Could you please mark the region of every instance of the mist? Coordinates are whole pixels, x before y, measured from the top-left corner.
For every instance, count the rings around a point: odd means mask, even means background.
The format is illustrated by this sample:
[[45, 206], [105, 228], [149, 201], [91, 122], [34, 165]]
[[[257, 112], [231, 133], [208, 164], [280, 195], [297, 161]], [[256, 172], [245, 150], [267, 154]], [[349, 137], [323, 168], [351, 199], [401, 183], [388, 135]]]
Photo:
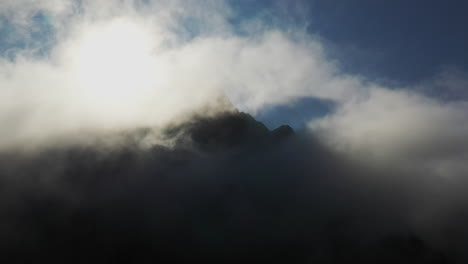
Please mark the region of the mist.
[[351, 258], [361, 263], [395, 263], [448, 263], [465, 260], [464, 241], [452, 236], [453, 232], [462, 234], [466, 230], [459, 217], [465, 210], [465, 196], [459, 181], [455, 184], [421, 171], [369, 166], [358, 164], [328, 149], [311, 134], [296, 134], [286, 127], [271, 131], [247, 114], [226, 113], [215, 117], [200, 117], [167, 130], [164, 137], [173, 139], [171, 146], [154, 144], [150, 149], [140, 147], [152, 130], [136, 132], [120, 137], [120, 146], [96, 143], [91, 146], [53, 147], [36, 154], [9, 153], [1, 158], [3, 224], [1, 244], [7, 258], [21, 262], [45, 259], [49, 261], [83, 263], [92, 258], [98, 262], [181, 261], [267, 261], [339, 263]]
[[[79, 263], [99, 262], [210, 261], [216, 262], [275, 261], [294, 263], [341, 263], [352, 260], [362, 263], [465, 263], [467, 198], [465, 194], [468, 151], [468, 104], [465, 91], [467, 76], [461, 69], [447, 67], [435, 76], [411, 85], [393, 84], [344, 71], [339, 61], [333, 59], [333, 49], [319, 36], [306, 31], [304, 26], [286, 20], [274, 23], [266, 16], [242, 17], [229, 1], [163, 1], [123, 0], [103, 1], [6, 0], [0, 3], [0, 27], [3, 37], [0, 53], [0, 251], [10, 263], [28, 263], [32, 261]], [[332, 106], [328, 112], [305, 121], [306, 125], [293, 131], [287, 124], [271, 131], [254, 116], [274, 107], [291, 106], [306, 98], [329, 102]]]

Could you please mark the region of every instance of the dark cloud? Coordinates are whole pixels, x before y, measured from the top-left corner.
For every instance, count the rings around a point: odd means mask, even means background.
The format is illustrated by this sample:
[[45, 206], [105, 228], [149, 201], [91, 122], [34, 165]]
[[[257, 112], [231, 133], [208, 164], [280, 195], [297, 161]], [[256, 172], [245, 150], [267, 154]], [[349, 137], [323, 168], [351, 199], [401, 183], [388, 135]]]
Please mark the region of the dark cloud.
[[143, 129], [128, 134], [125, 141], [117, 147], [104, 147], [99, 144], [52, 147], [31, 153], [4, 151], [0, 158], [1, 191], [0, 196], [0, 239], [1, 257], [8, 263], [54, 262], [67, 263], [121, 263], [190, 262], [199, 261], [225, 263], [251, 262], [318, 263], [454, 263], [466, 261], [464, 236], [466, 213], [462, 184], [394, 167], [390, 169], [356, 164], [326, 148], [307, 133], [295, 134], [287, 125], [272, 131], [246, 113], [227, 113], [216, 117], [196, 117], [185, 123], [167, 128], [163, 134], [172, 144], [142, 148], [139, 142], [152, 133], [152, 129]]

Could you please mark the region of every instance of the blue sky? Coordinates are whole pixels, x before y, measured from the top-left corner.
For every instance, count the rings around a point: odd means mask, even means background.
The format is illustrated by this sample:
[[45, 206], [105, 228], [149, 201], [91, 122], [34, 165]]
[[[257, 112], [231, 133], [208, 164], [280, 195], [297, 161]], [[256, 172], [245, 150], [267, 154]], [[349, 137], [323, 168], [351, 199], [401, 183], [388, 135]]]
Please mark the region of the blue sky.
[[[468, 70], [468, 35], [465, 28], [468, 23], [468, 2], [459, 0], [438, 1], [434, 0], [415, 0], [411, 1], [397, 0], [390, 1], [360, 0], [349, 1], [345, 0], [288, 0], [228, 0], [230, 4], [237, 13], [230, 21], [235, 25], [241, 24], [247, 20], [260, 18], [270, 23], [272, 27], [295, 28], [304, 28], [308, 33], [321, 38], [326, 45], [328, 55], [336, 60], [344, 72], [363, 75], [368, 78], [405, 84], [419, 82], [436, 74], [444, 67], [455, 67], [464, 71]], [[10, 28], [8, 19], [2, 18], [0, 32], [0, 49], [3, 53], [7, 49], [33, 44], [8, 39]], [[47, 18], [42, 12], [35, 16], [37, 32], [33, 37], [34, 41], [45, 41], [48, 33]]]
[[328, 1], [324, 0], [258, 1], [246, 0], [232, 1], [245, 17], [253, 17], [260, 14], [269, 16], [278, 23], [294, 24], [306, 27], [309, 33], [320, 36], [325, 41], [329, 42], [329, 54], [339, 60], [344, 70], [349, 72], [363, 74], [371, 78], [388, 79], [401, 82], [413, 82], [430, 77], [438, 72], [441, 67], [452, 66], [468, 69], [468, 53], [466, 49], [468, 45], [468, 35], [465, 28], [468, 23], [468, 2], [453, 0], [444, 1], [428, 0], [415, 0], [411, 1], [397, 0], [390, 1], [360, 0], [349, 1], [345, 0]]
[[[414, 82], [428, 77], [435, 74], [442, 67], [448, 65], [455, 66], [467, 69], [468, 53], [466, 49], [468, 45], [468, 37], [466, 33], [468, 2], [464, 1], [442, 1], [426, 0], [404, 1], [400, 0], [388, 1], [356, 0], [358, 1], [316, 1], [311, 11], [312, 22], [309, 31], [318, 34], [335, 43], [346, 52], [346, 48], [359, 50], [356, 57], [351, 53], [338, 55], [347, 71], [361, 72], [372, 77], [387, 78], [403, 82]], [[360, 57], [359, 51], [365, 55]]]
[[[327, 55], [336, 61], [343, 72], [356, 75], [392, 86], [411, 86], [432, 78], [448, 67], [465, 73], [468, 69], [468, 34], [466, 28], [468, 24], [468, 2], [453, 0], [444, 1], [428, 0], [394, 0], [390, 1], [360, 0], [349, 1], [345, 0], [315, 0], [267, 1], [237, 0], [232, 2], [243, 18], [254, 18], [259, 16], [267, 19], [277, 26], [303, 28], [310, 34], [319, 38], [326, 44]], [[309, 100], [308, 103], [294, 104], [301, 110], [281, 107], [286, 110], [276, 109], [270, 113], [263, 113], [258, 116], [271, 126], [279, 124], [280, 120], [288, 119], [288, 113], [310, 112], [312, 116], [323, 113], [323, 104], [309, 106], [317, 101]], [[296, 127], [300, 126], [295, 117], [291, 115], [289, 118]]]

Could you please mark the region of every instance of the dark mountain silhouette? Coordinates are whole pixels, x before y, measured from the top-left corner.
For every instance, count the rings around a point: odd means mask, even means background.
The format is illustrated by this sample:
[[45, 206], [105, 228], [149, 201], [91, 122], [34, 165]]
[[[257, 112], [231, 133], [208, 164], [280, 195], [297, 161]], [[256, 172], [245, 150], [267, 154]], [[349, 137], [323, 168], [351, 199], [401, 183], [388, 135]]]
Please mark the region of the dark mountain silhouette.
[[35, 153], [23, 154], [17, 152], [3, 153], [0, 158], [0, 246], [2, 263], [208, 263], [273, 263], [450, 263], [443, 248], [437, 248], [412, 229], [406, 220], [408, 202], [411, 195], [403, 190], [396, 195], [388, 191], [385, 183], [369, 184], [366, 177], [378, 173], [385, 175], [393, 173], [371, 171], [356, 167], [319, 144], [309, 135], [296, 134], [289, 126], [282, 126], [272, 131], [246, 113], [227, 112], [213, 117], [196, 117], [182, 124], [174, 125], [164, 130], [164, 136], [174, 143], [169, 146], [156, 144], [148, 148], [140, 148], [138, 142], [152, 132], [148, 128], [133, 133], [117, 147], [107, 148], [99, 145], [54, 147]]
[[225, 112], [224, 114], [210, 118], [206, 117], [195, 117], [191, 120], [181, 125], [171, 127], [166, 130], [167, 134], [177, 135], [182, 133], [188, 136], [197, 148], [208, 151], [224, 151], [233, 148], [266, 146], [281, 141], [294, 134], [293, 129], [286, 125], [279, 127], [271, 132], [263, 123], [256, 120], [250, 115], [242, 112], [235, 111], [233, 112]]

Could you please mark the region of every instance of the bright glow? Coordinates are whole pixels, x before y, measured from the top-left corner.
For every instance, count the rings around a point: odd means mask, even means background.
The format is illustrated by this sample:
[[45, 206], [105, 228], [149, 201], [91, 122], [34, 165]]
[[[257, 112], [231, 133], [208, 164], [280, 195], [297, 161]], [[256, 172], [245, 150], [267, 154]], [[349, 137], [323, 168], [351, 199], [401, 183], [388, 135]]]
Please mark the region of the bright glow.
[[98, 26], [94, 26], [90, 29], [83, 32], [72, 51], [72, 73], [75, 77], [79, 94], [90, 107], [106, 108], [127, 113], [135, 110], [142, 102], [155, 86], [154, 81], [155, 60], [151, 53], [153, 42], [150, 34], [141, 25], [121, 19]]

